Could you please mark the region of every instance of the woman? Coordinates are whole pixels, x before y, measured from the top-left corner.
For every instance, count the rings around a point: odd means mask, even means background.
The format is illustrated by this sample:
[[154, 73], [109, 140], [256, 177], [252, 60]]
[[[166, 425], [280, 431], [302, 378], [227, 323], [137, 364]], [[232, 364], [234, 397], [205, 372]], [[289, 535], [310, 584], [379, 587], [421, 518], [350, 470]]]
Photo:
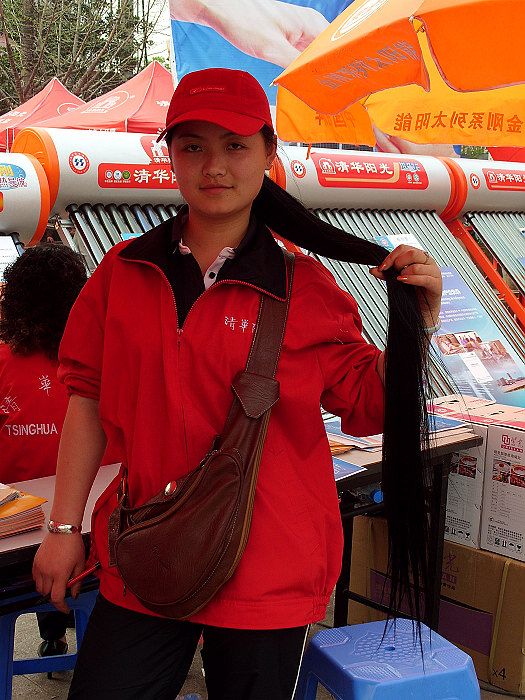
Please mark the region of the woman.
[[[55, 473], [60, 435], [68, 401], [66, 388], [57, 380], [58, 349], [70, 309], [87, 279], [86, 272], [81, 256], [62, 244], [44, 244], [29, 249], [4, 271], [5, 284], [0, 300], [0, 481], [10, 483], [47, 476]], [[38, 614], [40, 634], [43, 640], [39, 647], [39, 655], [44, 656], [67, 653], [65, 634], [68, 616], [58, 612]]]
[[[179, 82], [168, 111], [166, 137], [178, 186], [188, 205], [174, 218], [132, 242], [115, 246], [99, 265], [73, 309], [60, 351], [60, 375], [71, 394], [62, 440], [51, 528], [34, 561], [36, 587], [64, 611], [65, 582], [85, 566], [78, 526], [106, 439], [125, 454], [132, 506], [146, 502], [168, 484], [195, 468], [224, 424], [231, 401], [231, 380], [246, 363], [261, 294], [285, 299], [287, 283], [283, 254], [266, 225], [300, 246], [367, 264], [383, 264], [372, 272], [377, 277], [389, 276], [402, 301], [392, 305], [392, 313], [409, 322], [406, 332], [418, 348], [402, 349], [408, 363], [404, 376], [391, 379], [398, 401], [407, 386], [421, 379], [421, 358], [439, 314], [441, 290], [440, 270], [425, 252], [402, 246], [387, 256], [383, 248], [351, 237], [313, 217], [265, 176], [275, 157], [276, 146], [268, 103], [262, 87], [247, 72], [211, 68], [188, 75]], [[281, 398], [273, 408], [263, 453], [248, 544], [236, 571], [214, 598], [188, 621], [169, 620], [149, 613], [124, 585], [108, 556], [108, 519], [116, 504], [117, 481], [100, 497], [93, 520], [93, 556], [100, 558], [101, 593], [86, 633], [69, 698], [174, 698], [182, 686], [201, 633], [206, 682], [210, 700], [290, 700], [309, 623], [322, 619], [341, 566], [342, 533], [330, 453], [319, 405], [342, 417], [343, 430], [358, 435], [377, 433], [383, 426], [385, 354], [363, 340], [356, 302], [339, 288], [324, 267], [311, 258], [297, 253], [287, 327], [277, 373]], [[387, 372], [396, 370], [399, 352], [392, 337]], [[421, 313], [415, 295], [402, 287], [415, 286], [421, 291]], [[57, 522], [67, 525], [70, 534], [55, 534]], [[406, 487], [404, 474], [396, 475], [401, 489]], [[387, 454], [393, 445], [384, 436]]]

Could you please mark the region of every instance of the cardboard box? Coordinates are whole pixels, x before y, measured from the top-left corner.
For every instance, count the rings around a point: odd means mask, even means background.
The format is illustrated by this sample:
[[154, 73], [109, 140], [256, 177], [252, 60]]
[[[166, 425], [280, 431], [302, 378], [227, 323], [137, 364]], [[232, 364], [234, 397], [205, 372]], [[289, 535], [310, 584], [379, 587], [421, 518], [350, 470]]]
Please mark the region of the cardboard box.
[[470, 428], [483, 439], [483, 444], [475, 448], [452, 454], [451, 471], [449, 476], [445, 527], [445, 539], [474, 548], [480, 548], [481, 519], [486, 445], [488, 430], [484, 421], [478, 424], [472, 419], [472, 413], [494, 406], [494, 402], [470, 396], [452, 395], [436, 398], [429, 407], [429, 411], [438, 416], [466, 421]]
[[518, 425], [522, 424], [525, 428], [525, 411], [521, 408], [497, 404], [478, 408], [471, 412], [472, 420], [481, 423], [483, 419], [488, 420], [490, 425]]
[[507, 425], [525, 428], [525, 409], [513, 406], [509, 406], [480, 398], [457, 394], [436, 398], [429, 405], [429, 411], [451, 418], [479, 424], [492, 425]]
[[488, 433], [482, 519], [481, 526], [481, 548], [525, 562], [525, 430], [510, 427], [490, 426]]
[[[443, 563], [439, 628], [438, 632], [472, 656], [479, 678], [514, 694], [525, 693], [525, 651], [523, 641], [525, 637], [525, 564], [505, 557], [450, 542], [445, 542]], [[350, 590], [380, 602], [385, 602], [389, 591], [384, 587], [387, 558], [386, 521], [381, 518], [358, 517], [354, 519], [354, 532]], [[349, 624], [357, 624], [383, 618], [382, 614], [363, 605], [349, 601]]]
[[[435, 399], [429, 410], [439, 415], [467, 421], [476, 432], [485, 437], [484, 466], [475, 457], [481, 458], [481, 449], [462, 458], [458, 455], [453, 456], [453, 471], [450, 475], [447, 508], [445, 539], [472, 546], [476, 546], [525, 562], [525, 409], [513, 406], [508, 406], [469, 396], [452, 395]], [[461, 459], [463, 459], [462, 474], [473, 473], [474, 462], [476, 465], [476, 474], [474, 479], [459, 476]], [[465, 537], [465, 532], [473, 535], [470, 541]], [[479, 489], [483, 484], [482, 499]]]
[[452, 454], [451, 470], [448, 483], [445, 529], [445, 539], [471, 547], [479, 548], [480, 542], [481, 518], [484, 474], [485, 470], [485, 458], [488, 430], [487, 426], [471, 424], [472, 430], [483, 439], [483, 444], [477, 447]]
[[470, 410], [483, 407], [488, 405], [492, 405], [496, 402], [490, 400], [471, 396], [470, 395], [454, 394], [433, 399], [430, 406], [438, 413], [460, 413], [466, 410]]

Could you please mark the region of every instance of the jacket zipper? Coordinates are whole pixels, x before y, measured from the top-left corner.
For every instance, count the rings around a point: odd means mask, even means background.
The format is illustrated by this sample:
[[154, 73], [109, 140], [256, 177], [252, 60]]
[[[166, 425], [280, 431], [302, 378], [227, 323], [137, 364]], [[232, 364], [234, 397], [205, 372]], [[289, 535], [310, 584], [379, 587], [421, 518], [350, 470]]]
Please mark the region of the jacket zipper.
[[[242, 282], [230, 282], [225, 280], [217, 282], [201, 293], [193, 303], [187, 313], [184, 324], [186, 324], [189, 316], [196, 305], [202, 298], [213, 289], [219, 286], [227, 284], [241, 284], [245, 286], [250, 287], [259, 291], [254, 285]], [[189, 463], [187, 438], [185, 418], [184, 403], [181, 398], [181, 409], [183, 424], [186, 454], [187, 466], [188, 471], [192, 468]], [[178, 351], [179, 367], [180, 365], [180, 351], [184, 328], [180, 328], [178, 325], [178, 317], [177, 319], [177, 329]], [[182, 379], [180, 371], [178, 374], [180, 394], [182, 398]], [[172, 290], [175, 306], [176, 309], [176, 301]]]
[[[165, 284], [169, 287], [175, 313], [177, 340], [177, 358], [180, 365], [180, 348], [183, 331], [183, 328], [179, 327], [176, 300], [173, 289], [166, 276], [160, 267], [149, 261], [143, 260], [129, 260], [125, 258], [121, 258], [127, 262], [138, 262], [139, 264], [143, 264], [158, 271]], [[187, 442], [186, 427], [184, 409], [184, 402], [180, 399], [180, 408], [183, 431], [186, 462], [186, 470], [189, 470], [188, 446]], [[181, 392], [182, 389], [180, 377], [180, 372], [178, 372], [179, 382], [179, 391]]]
[[[175, 295], [172, 287], [163, 271], [155, 264], [145, 260], [127, 260], [129, 262], [136, 262], [144, 264], [158, 271], [165, 282], [169, 286], [173, 302], [176, 320], [177, 344], [177, 353], [180, 366], [180, 349], [183, 332], [183, 328], [179, 326], [177, 308]], [[281, 300], [280, 298], [263, 291], [256, 286], [239, 280], [232, 281], [224, 280], [215, 283], [201, 294], [192, 304], [186, 316], [185, 322], [198, 301], [208, 292], [217, 287], [226, 284], [237, 284], [248, 287], [262, 293], [267, 293], [274, 298]], [[185, 446], [187, 468], [189, 469], [188, 449], [184, 408], [184, 403], [182, 400], [182, 386], [180, 377], [181, 373], [179, 371], [179, 384], [181, 399], [180, 403], [183, 427], [183, 431]], [[123, 582], [123, 597], [125, 597], [127, 592], [127, 587], [125, 582]]]
[[[158, 271], [165, 282], [169, 287], [173, 301], [176, 319], [177, 337], [177, 350], [179, 365], [180, 363], [180, 351], [184, 328], [179, 326], [175, 293], [165, 274], [160, 267], [149, 261], [143, 260], [130, 260], [122, 257], [123, 261], [132, 262], [137, 262], [148, 266]], [[195, 306], [204, 296], [215, 288], [227, 284], [238, 284], [255, 290], [260, 293], [265, 293], [279, 300], [284, 301], [281, 298], [262, 290], [258, 287], [249, 283], [238, 280], [222, 280], [215, 283], [203, 292], [193, 303], [189, 309], [184, 323], [186, 323], [189, 316]], [[192, 467], [189, 465], [188, 448], [184, 408], [184, 403], [181, 398], [180, 407], [182, 419], [186, 458], [187, 472]], [[181, 372], [178, 373], [180, 394], [182, 398], [182, 387]]]
[[[177, 354], [179, 371], [177, 373], [177, 377], [179, 385], [180, 405], [180, 409], [181, 413], [183, 430], [186, 462], [186, 471], [190, 470], [188, 450], [188, 443], [186, 429], [186, 425], [184, 405], [184, 401], [182, 397], [182, 381], [180, 369], [181, 343], [182, 339], [183, 329], [179, 327], [177, 317]], [[175, 301], [174, 293], [173, 296]]]

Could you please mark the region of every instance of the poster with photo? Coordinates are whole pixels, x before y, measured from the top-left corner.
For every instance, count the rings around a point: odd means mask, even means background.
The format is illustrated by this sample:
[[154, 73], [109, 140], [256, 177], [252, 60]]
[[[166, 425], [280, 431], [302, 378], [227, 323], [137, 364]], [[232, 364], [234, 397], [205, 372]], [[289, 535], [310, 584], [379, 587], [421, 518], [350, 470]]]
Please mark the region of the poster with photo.
[[211, 67], [220, 67], [245, 70], [253, 74], [265, 89], [271, 105], [276, 105], [276, 87], [271, 86], [272, 81], [350, 4], [353, 0], [218, 0], [211, 2], [204, 0], [169, 0], [169, 4], [176, 76], [179, 80], [187, 73]]
[[508, 405], [525, 408], [525, 367], [496, 325], [454, 268], [444, 267], [442, 271], [443, 276], [442, 323], [441, 330], [433, 337], [433, 343], [454, 380], [460, 393], [477, 396]]

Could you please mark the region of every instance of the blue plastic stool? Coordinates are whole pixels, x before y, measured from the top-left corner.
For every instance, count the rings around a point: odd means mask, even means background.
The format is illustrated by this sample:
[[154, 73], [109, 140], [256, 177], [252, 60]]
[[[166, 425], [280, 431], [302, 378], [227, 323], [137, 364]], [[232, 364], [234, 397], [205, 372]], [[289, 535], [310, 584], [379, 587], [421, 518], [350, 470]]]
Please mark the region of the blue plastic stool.
[[383, 640], [385, 625], [383, 621], [331, 629], [319, 632], [310, 642], [303, 659], [294, 700], [315, 700], [319, 682], [338, 700], [398, 700], [411, 698], [419, 700], [480, 700], [480, 691], [472, 660], [469, 656], [426, 626], [422, 624], [423, 661], [419, 644], [413, 641], [412, 620], [398, 619], [391, 622]]
[[[21, 615], [34, 612], [51, 612], [57, 610], [51, 604], [44, 604], [36, 607], [30, 607], [11, 613], [0, 615], [0, 700], [11, 700], [12, 694], [12, 679], [14, 675], [21, 675], [70, 670], [74, 668], [78, 653], [69, 653], [62, 655], [41, 658], [37, 657], [17, 660], [13, 660], [15, 626], [17, 618]], [[83, 638], [89, 617], [93, 608], [98, 593], [98, 589], [87, 592], [82, 592], [77, 599], [68, 598], [67, 603], [74, 612], [77, 649], [79, 648]]]

